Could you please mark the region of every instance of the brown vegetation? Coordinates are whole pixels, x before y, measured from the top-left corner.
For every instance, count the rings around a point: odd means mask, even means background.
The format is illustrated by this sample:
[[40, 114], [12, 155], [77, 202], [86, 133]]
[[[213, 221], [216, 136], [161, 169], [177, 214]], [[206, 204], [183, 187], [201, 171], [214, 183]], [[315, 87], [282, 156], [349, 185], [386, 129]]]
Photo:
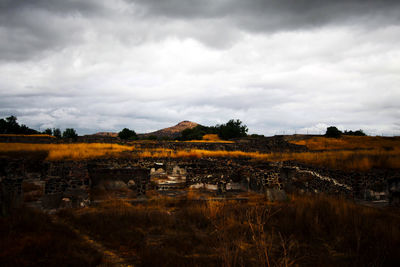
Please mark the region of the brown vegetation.
[[[400, 169], [400, 138], [364, 137], [345, 136], [339, 139], [332, 138], [318, 137], [294, 142], [295, 144], [306, 145], [309, 149], [314, 151], [293, 153], [289, 152], [275, 153], [267, 153], [236, 151], [191, 149], [183, 150], [173, 150], [164, 148], [148, 149], [139, 149], [135, 147], [136, 142], [126, 145], [97, 143], [61, 144], [37, 144], [15, 143], [0, 143], [0, 153], [27, 152], [33, 152], [42, 151], [48, 153], [47, 160], [80, 160], [105, 157], [127, 157], [160, 158], [167, 157], [178, 158], [227, 157], [235, 158], [240, 157], [251, 158], [256, 160], [281, 162], [284, 161], [294, 161], [320, 167], [326, 167], [334, 169], [367, 171], [373, 168], [383, 168]], [[215, 142], [210, 140], [205, 140], [205, 142]]]
[[373, 266], [394, 265], [398, 262], [400, 253], [400, 217], [387, 211], [357, 205], [341, 199], [329, 198], [324, 196], [314, 197], [306, 197], [292, 196], [291, 201], [280, 203], [270, 203], [257, 196], [251, 197], [247, 203], [237, 202], [199, 201], [192, 192], [191, 197], [178, 199], [158, 198], [145, 203], [133, 205], [120, 201], [106, 202], [99, 206], [76, 211], [64, 211], [59, 214], [72, 224], [100, 240], [110, 248], [118, 249], [121, 254], [135, 265], [142, 266], [292, 266]]
[[291, 143], [299, 145], [305, 145], [309, 149], [314, 151], [325, 150], [344, 150], [367, 149], [393, 150], [394, 148], [400, 149], [400, 137], [383, 137], [361, 136], [343, 136], [340, 138], [313, 137], [312, 138], [296, 141], [291, 141]]
[[64, 225], [52, 222], [49, 216], [40, 212], [31, 210], [26, 208], [14, 210], [10, 216], [4, 218], [0, 218], [0, 266], [97, 266], [101, 261], [101, 254], [91, 248], [74, 232]]
[[55, 138], [54, 136], [46, 134], [32, 134], [28, 135], [20, 134], [0, 134], [0, 138], [1, 136], [8, 137], [46, 137]]
[[29, 152], [44, 151], [48, 151], [48, 160], [61, 160], [63, 159], [76, 160], [111, 156], [115, 156], [120, 153], [126, 151], [131, 151], [135, 148], [132, 146], [126, 146], [115, 144], [94, 143], [90, 143], [56, 144], [41, 144], [19, 143], [0, 143], [0, 152], [11, 152], [20, 151]]

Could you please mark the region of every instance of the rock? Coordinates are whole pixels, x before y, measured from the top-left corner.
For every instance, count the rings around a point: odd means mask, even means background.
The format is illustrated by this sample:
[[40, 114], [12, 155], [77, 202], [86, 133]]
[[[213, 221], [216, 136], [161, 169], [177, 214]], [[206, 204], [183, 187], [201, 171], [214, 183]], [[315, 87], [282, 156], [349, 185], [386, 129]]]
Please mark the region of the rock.
[[277, 201], [286, 201], [288, 198], [285, 191], [283, 190], [273, 188], [275, 189], [273, 189], [267, 188], [265, 191], [265, 195], [268, 201], [274, 202]]

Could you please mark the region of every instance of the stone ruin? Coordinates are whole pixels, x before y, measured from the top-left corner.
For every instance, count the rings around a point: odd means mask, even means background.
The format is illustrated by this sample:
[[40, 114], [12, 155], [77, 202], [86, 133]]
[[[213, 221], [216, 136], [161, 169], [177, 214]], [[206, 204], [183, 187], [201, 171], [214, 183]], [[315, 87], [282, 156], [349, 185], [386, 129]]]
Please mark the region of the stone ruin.
[[[294, 165], [289, 163], [285, 165], [254, 161], [248, 158], [206, 158], [202, 159], [192, 158], [179, 159], [167, 158], [157, 159], [102, 159], [77, 162], [71, 161], [61, 161], [57, 162], [24, 160], [0, 160], [0, 197], [2, 214], [25, 203], [30, 206], [50, 210], [65, 207], [77, 208], [88, 205], [95, 199], [94, 192], [101, 190], [123, 189], [117, 197], [139, 197], [145, 195], [148, 189], [158, 190], [162, 194], [175, 194], [180, 190], [189, 188], [211, 190], [218, 196], [248, 191], [263, 193], [271, 200], [283, 199], [286, 192], [295, 192], [315, 194], [320, 192], [336, 195], [342, 195], [349, 198], [365, 198], [365, 192], [374, 193], [379, 193], [382, 187], [382, 183], [389, 181], [389, 198], [394, 204], [399, 202], [400, 183], [398, 179], [389, 179], [394, 175], [386, 173], [381, 180], [364, 173], [345, 173]], [[378, 186], [375, 181], [383, 181]]]
[[396, 206], [400, 206], [400, 177], [396, 177], [388, 180], [388, 195], [389, 201], [392, 205]]

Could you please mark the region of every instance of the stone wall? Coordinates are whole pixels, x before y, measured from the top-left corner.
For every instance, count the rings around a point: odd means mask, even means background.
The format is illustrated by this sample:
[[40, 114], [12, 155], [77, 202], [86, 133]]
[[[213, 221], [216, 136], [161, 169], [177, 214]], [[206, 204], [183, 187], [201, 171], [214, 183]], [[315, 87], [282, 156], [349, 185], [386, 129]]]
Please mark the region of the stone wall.
[[[39, 159], [0, 160], [0, 193], [2, 214], [26, 201], [30, 205], [47, 209], [52, 209], [60, 207], [81, 207], [89, 204], [93, 190], [107, 183], [118, 183], [136, 192], [136, 195], [143, 195], [152, 183], [152, 179], [160, 181], [153, 188], [166, 190], [193, 187], [201, 185], [207, 185], [222, 194], [227, 191], [239, 190], [261, 192], [272, 189], [304, 193], [324, 193], [345, 196], [349, 198], [372, 199], [377, 196], [386, 196], [387, 181], [398, 176], [397, 171], [385, 170], [374, 170], [370, 172], [345, 172], [292, 164], [277, 164], [256, 161], [245, 158], [187, 158], [183, 159], [169, 158], [147, 159], [121, 159], [101, 159], [77, 162], [69, 161], [52, 162]], [[392, 197], [396, 197], [396, 193], [392, 193]]]

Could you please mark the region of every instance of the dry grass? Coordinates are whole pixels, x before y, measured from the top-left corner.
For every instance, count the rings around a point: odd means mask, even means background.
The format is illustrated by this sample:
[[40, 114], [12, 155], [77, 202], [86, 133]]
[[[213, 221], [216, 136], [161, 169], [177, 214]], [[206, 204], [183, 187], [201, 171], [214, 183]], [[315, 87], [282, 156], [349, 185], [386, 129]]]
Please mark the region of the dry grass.
[[290, 153], [273, 154], [268, 160], [275, 161], [289, 161], [289, 160], [311, 165], [341, 170], [354, 170], [367, 171], [374, 168], [389, 169], [400, 169], [400, 150], [389, 151], [381, 150], [368, 150], [364, 151], [336, 151], [314, 152]]
[[[262, 161], [272, 161], [276, 162], [289, 161], [294, 161], [306, 164], [344, 170], [358, 170], [365, 171], [374, 168], [383, 168], [400, 169], [400, 147], [397, 147], [397, 141], [391, 141], [394, 145], [388, 149], [389, 141], [384, 142], [379, 142], [379, 147], [372, 149], [331, 151], [333, 150], [295, 153], [286, 152], [280, 153], [267, 153], [236, 151], [215, 150], [217, 151], [196, 149], [176, 150], [161, 148], [140, 150], [133, 145], [126, 145], [95, 143], [88, 144], [84, 143], [78, 144], [39, 144], [17, 143], [0, 143], [0, 152], [3, 154], [23, 153], [44, 152], [48, 153], [46, 160], [81, 160], [105, 157], [175, 158], [215, 158], [219, 157], [224, 158], [249, 158]], [[340, 147], [338, 144], [345, 141], [334, 140], [328, 142], [332, 142], [326, 147]], [[310, 140], [310, 146], [316, 147], [315, 142]], [[365, 147], [373, 145], [364, 144]]]
[[4, 218], [0, 218], [0, 266], [97, 266], [102, 261], [102, 255], [88, 246], [77, 234], [64, 225], [53, 223], [48, 215], [28, 209], [24, 208], [15, 210], [12, 214]]
[[291, 143], [299, 145], [305, 145], [309, 149], [314, 151], [323, 150], [345, 150], [366, 149], [370, 149], [391, 150], [396, 148], [399, 149], [400, 147], [400, 137], [383, 137], [361, 136], [343, 136], [339, 138], [313, 137], [313, 138], [296, 141], [292, 141]]
[[4, 136], [5, 137], [46, 137], [55, 138], [54, 136], [46, 134], [33, 134], [29, 135], [19, 134], [0, 134], [0, 137]]
[[216, 134], [207, 134], [205, 135], [204, 135], [202, 140], [192, 140], [184, 141], [182, 142], [197, 143], [234, 143], [234, 141], [223, 140], [219, 138], [220, 137]]
[[100, 239], [111, 248], [119, 248], [119, 252], [127, 257], [137, 266], [315, 266], [385, 266], [394, 265], [398, 262], [400, 253], [400, 232], [399, 227], [400, 217], [388, 211], [359, 206], [342, 199], [323, 197], [309, 197], [293, 196], [289, 202], [271, 204], [257, 197], [247, 203], [207, 201], [193, 201], [194, 195], [189, 198], [174, 199], [164, 198], [134, 205], [120, 201], [106, 202], [99, 206], [76, 211], [64, 211], [60, 215], [77, 227]]
[[324, 166], [336, 169], [355, 170], [360, 170], [365, 171], [374, 168], [385, 168], [400, 169], [400, 138], [396, 137], [347, 136], [343, 136], [339, 138], [314, 137], [309, 139], [291, 142], [300, 145], [304, 145], [309, 149], [316, 152], [296, 153], [292, 153], [282, 154], [280, 160], [292, 160], [308, 164], [320, 166]]
[[61, 160], [65, 159], [74, 160], [80, 160], [85, 159], [102, 157], [117, 156], [123, 152], [127, 151], [131, 151], [135, 148], [132, 146], [126, 146], [115, 144], [94, 143], [58, 144], [41, 144], [19, 143], [0, 143], [0, 152], [11, 152], [22, 151], [31, 152], [44, 151], [48, 151], [48, 160]]

